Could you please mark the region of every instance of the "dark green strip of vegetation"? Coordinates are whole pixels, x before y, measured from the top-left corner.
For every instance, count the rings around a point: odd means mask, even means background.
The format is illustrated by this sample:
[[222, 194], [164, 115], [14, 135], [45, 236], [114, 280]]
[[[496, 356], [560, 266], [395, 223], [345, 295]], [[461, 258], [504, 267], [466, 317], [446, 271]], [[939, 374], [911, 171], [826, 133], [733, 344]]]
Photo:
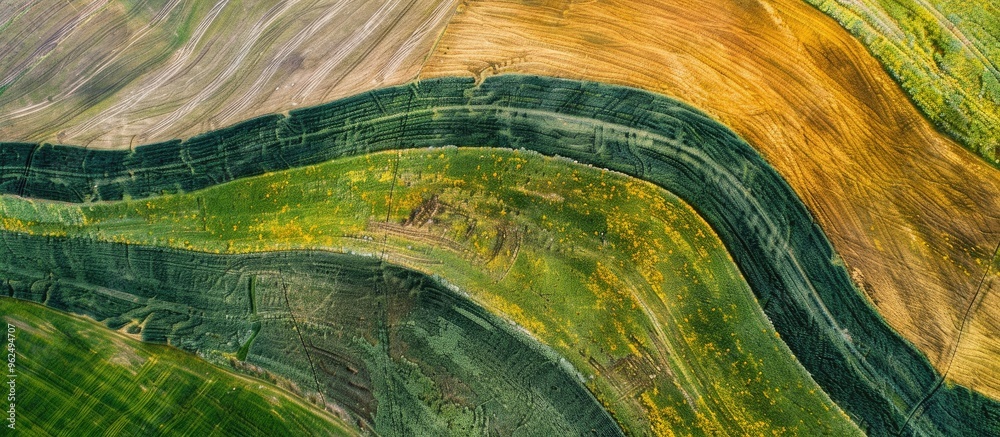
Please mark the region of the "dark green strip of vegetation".
[[[510, 325], [425, 275], [383, 263], [373, 258], [323, 252], [295, 251], [234, 255], [222, 255], [76, 239], [48, 238], [0, 232], [0, 277], [7, 296], [37, 302], [64, 311], [88, 315], [112, 328], [140, 332], [144, 341], [171, 344], [223, 364], [238, 354], [246, 356], [244, 366], [278, 382], [288, 380], [298, 393], [320, 403], [327, 401], [347, 409], [361, 424], [380, 435], [512, 435], [525, 432], [540, 435], [621, 435], [621, 429], [584, 386], [581, 377], [563, 359]], [[255, 304], [249, 302], [247, 288], [253, 283]]]
[[374, 91], [324, 105], [293, 111], [289, 116], [271, 115], [189, 139], [140, 147], [132, 151], [112, 152], [51, 145], [8, 144], [0, 148], [0, 191], [31, 197], [70, 201], [112, 200], [197, 189], [245, 176], [321, 162], [338, 157], [391, 149], [450, 145], [525, 148], [615, 170], [656, 183], [693, 205], [722, 238], [780, 335], [819, 384], [864, 429], [875, 434], [895, 433], [977, 435], [1000, 432], [1000, 404], [971, 391], [944, 384], [909, 422], [908, 414], [942, 379], [923, 355], [894, 332], [854, 287], [837, 255], [800, 200], [778, 174], [748, 145], [728, 129], [689, 106], [655, 94], [620, 86], [529, 76], [497, 76], [477, 85], [468, 79], [445, 78]]

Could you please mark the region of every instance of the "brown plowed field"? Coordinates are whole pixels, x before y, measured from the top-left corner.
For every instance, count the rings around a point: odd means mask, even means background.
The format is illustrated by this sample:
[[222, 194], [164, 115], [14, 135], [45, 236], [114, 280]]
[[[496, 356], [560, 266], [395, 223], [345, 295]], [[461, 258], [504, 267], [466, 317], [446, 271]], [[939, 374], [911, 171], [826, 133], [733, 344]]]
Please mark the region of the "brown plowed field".
[[454, 9], [453, 0], [405, 0], [389, 2], [354, 2], [346, 0], [319, 0], [238, 2], [227, 0], [196, 2], [169, 0], [142, 2], [107, 0], [93, 2], [44, 0], [0, 5], [0, 46], [10, 50], [0, 56], [0, 137], [5, 141], [51, 142], [101, 148], [121, 148], [195, 135], [257, 116], [312, 105], [376, 88], [412, 81]]

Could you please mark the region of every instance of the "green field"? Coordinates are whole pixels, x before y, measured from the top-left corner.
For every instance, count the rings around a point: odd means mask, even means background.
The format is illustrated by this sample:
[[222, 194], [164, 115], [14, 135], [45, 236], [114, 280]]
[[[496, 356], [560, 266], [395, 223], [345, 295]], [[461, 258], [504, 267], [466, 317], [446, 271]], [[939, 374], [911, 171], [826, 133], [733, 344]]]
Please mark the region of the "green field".
[[532, 431], [551, 435], [622, 434], [615, 422], [586, 389], [580, 376], [549, 349], [429, 277], [366, 257], [311, 251], [289, 251], [224, 256], [197, 252], [69, 239], [54, 239], [6, 233], [0, 261], [4, 286], [13, 297], [40, 302], [64, 311], [88, 315], [114, 329], [139, 334], [144, 341], [166, 343], [278, 383], [311, 402], [348, 414], [364, 431], [382, 435], [508, 435]]
[[1000, 123], [1000, 4], [991, 1], [975, 2], [956, 0], [864, 0], [853, 2], [830, 0], [806, 0], [838, 21], [865, 45], [907, 92], [919, 108], [941, 129], [995, 165], [1000, 165], [1000, 138], [996, 130]]
[[715, 429], [738, 429], [748, 432], [848, 433], [856, 431], [795, 360], [774, 331], [719, 240], [687, 205], [655, 186], [616, 174], [522, 151], [450, 148], [379, 153], [241, 180], [189, 194], [83, 206], [3, 197], [0, 207], [8, 229], [97, 240], [228, 253], [311, 248], [376, 255], [447, 279], [493, 310], [509, 317], [550, 345], [586, 375], [594, 392], [629, 428], [711, 433]]
[[16, 357], [16, 430], [23, 435], [135, 435], [139, 434], [230, 435], [352, 435], [356, 433], [345, 422], [329, 413], [325, 413], [270, 383], [235, 375], [172, 347], [143, 343], [94, 323], [31, 303], [1, 297], [0, 307], [3, 323], [14, 326]]
[[[63, 146], [6, 143], [0, 150], [0, 191], [26, 197], [74, 202], [109, 201], [191, 191], [250, 176], [386, 150], [452, 145], [523, 148], [549, 155], [559, 155], [647, 180], [687, 201], [719, 236], [783, 341], [825, 392], [865, 431], [876, 433], [983, 434], [1000, 430], [1000, 404], [962, 387], [945, 383], [923, 355], [891, 329], [852, 283], [843, 263], [795, 193], [751, 147], [726, 128], [695, 109], [665, 97], [621, 86], [532, 76], [501, 75], [476, 83], [470, 79], [448, 78], [421, 81], [402, 87], [381, 89], [284, 115], [267, 116], [186, 140], [143, 146], [131, 151], [110, 152]], [[386, 243], [392, 233], [425, 238], [382, 218]], [[9, 230], [32, 224], [34, 208], [24, 203], [25, 214], [10, 222]], [[593, 279], [609, 284], [640, 281], [640, 277], [600, 275]], [[627, 362], [620, 367], [632, 382], [647, 367]], [[439, 251], [424, 262], [448, 264], [448, 251]], [[160, 239], [187, 247], [189, 236], [180, 234]], [[302, 219], [278, 224], [292, 237]], [[399, 198], [394, 188], [382, 198], [365, 199], [374, 203]], [[489, 306], [517, 319], [516, 312], [482, 299]], [[241, 208], [256, 208], [269, 197], [237, 204]], [[634, 265], [639, 271], [650, 258], [638, 252]], [[377, 242], [370, 242], [366, 253], [381, 255]], [[396, 170], [386, 169], [380, 177], [397, 180]], [[645, 406], [634, 406], [614, 411], [641, 411]], [[403, 253], [387, 260], [396, 264], [408, 254]], [[662, 415], [673, 418], [678, 412], [668, 409]], [[261, 241], [265, 226], [254, 229]], [[538, 308], [521, 308], [530, 317]], [[498, 258], [505, 248], [501, 244], [494, 250]], [[504, 240], [517, 233], [503, 230]], [[635, 227], [623, 226], [626, 237]], [[598, 189], [590, 197], [609, 194]], [[336, 213], [335, 205], [322, 214]], [[558, 247], [555, 238], [547, 246]], [[973, 415], [985, 420], [966, 420]]]

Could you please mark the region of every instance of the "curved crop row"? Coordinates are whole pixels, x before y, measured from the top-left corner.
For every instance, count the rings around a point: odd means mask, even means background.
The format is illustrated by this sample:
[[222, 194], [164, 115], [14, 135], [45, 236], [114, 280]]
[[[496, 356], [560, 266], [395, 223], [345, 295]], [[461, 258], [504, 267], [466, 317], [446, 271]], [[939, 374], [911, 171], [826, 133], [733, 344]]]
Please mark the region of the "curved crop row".
[[628, 434], [711, 435], [721, 430], [734, 435], [790, 434], [847, 436], [861, 433], [815, 382], [780, 339], [719, 238], [691, 207], [656, 185], [620, 174], [520, 150], [449, 147], [378, 152], [247, 178], [191, 192], [140, 199], [82, 204], [0, 196], [0, 228], [27, 233], [217, 253], [238, 254], [287, 250], [320, 250], [376, 256], [384, 261], [447, 280], [488, 311], [518, 324], [569, 362], [583, 376], [587, 386]]
[[[1000, 181], [995, 168], [936, 131], [874, 57], [838, 23], [802, 0], [669, 0], [577, 2], [473, 0], [458, 9], [422, 70], [420, 79], [445, 76], [482, 77], [504, 73], [534, 74], [631, 86], [677, 98], [698, 108], [739, 134], [764, 157], [798, 194], [847, 266], [852, 278], [892, 327], [927, 356], [933, 366], [950, 380], [1000, 400], [1000, 362], [983, 350], [1000, 351], [1000, 308], [991, 293], [976, 294], [1000, 238]], [[961, 3], [975, 9], [978, 2], [935, 0], [935, 4]], [[974, 302], [982, 294], [987, 296], [982, 305]]]
[[205, 355], [215, 362], [238, 358], [266, 376], [283, 378], [325, 408], [343, 407], [361, 424], [380, 435], [513, 434], [526, 429], [550, 435], [620, 435], [622, 431], [563, 360], [510, 325], [424, 275], [364, 257], [326, 252], [295, 251], [232, 255], [222, 255], [76, 239], [50, 238], [1, 232], [0, 265], [4, 287], [12, 297], [43, 303], [54, 308], [88, 315], [114, 329], [140, 332], [145, 341], [165, 343]]
[[625, 87], [528, 76], [497, 76], [478, 84], [466, 79], [438, 79], [370, 92], [316, 107], [294, 111], [288, 116], [264, 117], [187, 140], [147, 146], [128, 152], [98, 152], [69, 147], [8, 144], [0, 155], [0, 190], [25, 196], [72, 201], [103, 200], [148, 196], [164, 191], [191, 190], [250, 175], [329, 160], [336, 157], [388, 149], [448, 145], [490, 146], [533, 149], [544, 154], [557, 154], [646, 179], [674, 193], [694, 206], [722, 238], [783, 339], [822, 387], [865, 429], [877, 433], [982, 433], [1000, 428], [995, 413], [973, 421], [966, 418], [1000, 410], [1000, 405], [957, 386], [941, 385], [941, 378], [920, 353], [891, 330], [855, 288], [824, 235], [791, 189], [753, 149], [724, 127], [691, 108], [667, 98]]
[[335, 0], [291, 1], [266, 0], [248, 4], [227, 0], [190, 3], [177, 0], [149, 2], [111, 0], [80, 5], [55, 0], [39, 0], [24, 6], [7, 3], [0, 10], [0, 46], [5, 50], [0, 62], [0, 137], [27, 141], [66, 141], [91, 147], [123, 149], [136, 144], [192, 135], [256, 116], [316, 104], [378, 86], [398, 85], [413, 79], [455, 6], [453, 1], [415, 0], [353, 4]]

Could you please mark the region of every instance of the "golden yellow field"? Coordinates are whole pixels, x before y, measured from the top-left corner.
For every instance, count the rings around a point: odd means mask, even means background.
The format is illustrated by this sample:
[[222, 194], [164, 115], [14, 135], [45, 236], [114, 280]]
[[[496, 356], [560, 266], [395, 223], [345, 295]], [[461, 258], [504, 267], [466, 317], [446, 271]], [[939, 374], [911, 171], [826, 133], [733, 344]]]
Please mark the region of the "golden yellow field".
[[998, 325], [1000, 307], [993, 280], [984, 281], [1000, 237], [1000, 183], [995, 169], [934, 130], [864, 48], [832, 20], [799, 0], [730, 1], [522, 1], [463, 1], [421, 73], [422, 77], [469, 75], [478, 77], [509, 72], [549, 75], [632, 85], [676, 97], [710, 113], [749, 141], [774, 165], [804, 200], [843, 257], [854, 278], [894, 328], [919, 347], [950, 380], [999, 398], [1000, 376]]

